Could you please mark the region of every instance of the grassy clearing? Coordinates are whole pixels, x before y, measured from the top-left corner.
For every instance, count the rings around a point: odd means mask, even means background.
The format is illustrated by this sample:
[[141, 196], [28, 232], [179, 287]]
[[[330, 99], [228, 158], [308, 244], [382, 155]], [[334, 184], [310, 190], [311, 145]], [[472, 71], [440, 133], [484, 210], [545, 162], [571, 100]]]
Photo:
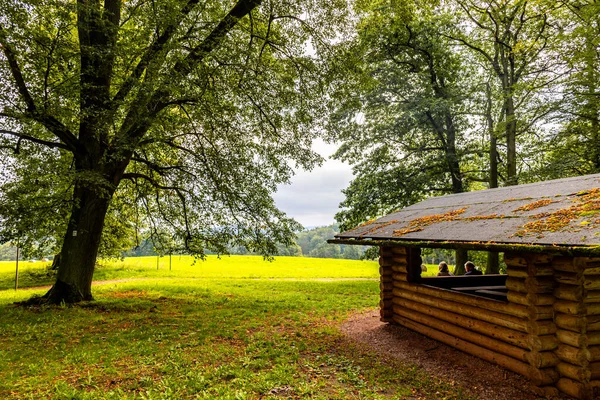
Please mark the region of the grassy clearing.
[[[375, 306], [378, 302], [378, 282], [374, 280], [310, 280], [307, 271], [282, 262], [271, 264], [266, 278], [256, 275], [263, 266], [232, 258], [228, 273], [223, 263], [211, 270], [207, 265], [201, 277], [191, 273], [197, 269], [182, 270], [182, 275], [101, 285], [94, 288], [96, 302], [73, 307], [55, 307], [44, 309], [14, 307], [11, 303], [30, 296], [34, 291], [0, 290], [0, 399], [279, 399], [283, 398], [340, 399], [356, 398], [367, 399], [463, 399], [467, 397], [458, 388], [438, 382], [418, 369], [378, 355], [347, 341], [340, 332], [339, 325], [349, 314]], [[353, 271], [341, 272], [333, 259], [330, 269], [324, 261], [315, 274], [320, 278], [366, 277], [365, 272], [376, 268], [376, 264], [364, 264]], [[115, 268], [148, 271], [148, 266], [130, 266], [126, 263]], [[139, 272], [124, 276], [107, 272], [106, 276], [132, 278]], [[245, 278], [224, 278], [216, 274], [237, 274]], [[270, 278], [302, 278], [288, 280]]]
[[[149, 278], [190, 278], [194, 279], [213, 278], [252, 278], [256, 279], [281, 278], [299, 279], [332, 278], [378, 278], [378, 265], [376, 261], [366, 261], [293, 257], [278, 257], [273, 261], [265, 261], [261, 256], [208, 256], [205, 261], [195, 259], [190, 256], [176, 256], [168, 257], [138, 257], [121, 260], [101, 260], [95, 272], [94, 281], [122, 279]], [[48, 269], [51, 263], [38, 261], [34, 262], [19, 262], [19, 288], [53, 284], [54, 276]], [[0, 290], [14, 288], [15, 262], [0, 261]], [[427, 270], [422, 276], [436, 276], [438, 266], [427, 264]]]

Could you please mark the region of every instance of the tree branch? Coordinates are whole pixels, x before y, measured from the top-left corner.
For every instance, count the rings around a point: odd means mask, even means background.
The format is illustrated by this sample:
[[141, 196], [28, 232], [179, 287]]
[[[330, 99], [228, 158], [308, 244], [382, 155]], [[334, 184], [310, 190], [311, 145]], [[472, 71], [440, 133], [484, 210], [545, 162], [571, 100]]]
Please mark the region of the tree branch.
[[48, 141], [40, 139], [27, 135], [12, 131], [0, 129], [0, 134], [5, 134], [17, 137], [20, 140], [26, 140], [52, 148], [59, 148], [67, 150], [71, 150], [65, 144], [61, 143]]

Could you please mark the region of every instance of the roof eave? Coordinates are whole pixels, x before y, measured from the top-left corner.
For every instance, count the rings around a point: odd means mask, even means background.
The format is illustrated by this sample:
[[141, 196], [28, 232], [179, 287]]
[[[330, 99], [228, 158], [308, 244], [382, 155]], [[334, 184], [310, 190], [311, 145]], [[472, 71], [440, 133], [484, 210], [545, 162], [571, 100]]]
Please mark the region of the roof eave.
[[327, 242], [331, 244], [358, 245], [374, 246], [397, 247], [441, 248], [450, 249], [461, 249], [483, 251], [506, 252], [524, 252], [541, 253], [555, 255], [586, 256], [593, 256], [600, 257], [600, 245], [582, 246], [560, 245], [545, 245], [506, 243], [478, 242], [444, 241], [409, 240], [387, 239], [373, 239], [367, 238], [355, 239], [351, 238], [339, 239], [329, 239]]

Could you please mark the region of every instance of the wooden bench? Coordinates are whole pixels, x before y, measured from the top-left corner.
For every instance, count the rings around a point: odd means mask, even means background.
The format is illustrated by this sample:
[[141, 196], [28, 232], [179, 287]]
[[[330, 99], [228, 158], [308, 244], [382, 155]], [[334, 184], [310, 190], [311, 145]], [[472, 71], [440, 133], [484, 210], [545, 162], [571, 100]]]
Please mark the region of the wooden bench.
[[507, 301], [507, 292], [491, 290], [478, 290], [474, 293], [480, 296], [502, 301]]
[[464, 291], [470, 291], [487, 290], [505, 292], [507, 291], [506, 286], [495, 285], [493, 286], [483, 286], [461, 287], [452, 287], [451, 290], [459, 291], [463, 292]]

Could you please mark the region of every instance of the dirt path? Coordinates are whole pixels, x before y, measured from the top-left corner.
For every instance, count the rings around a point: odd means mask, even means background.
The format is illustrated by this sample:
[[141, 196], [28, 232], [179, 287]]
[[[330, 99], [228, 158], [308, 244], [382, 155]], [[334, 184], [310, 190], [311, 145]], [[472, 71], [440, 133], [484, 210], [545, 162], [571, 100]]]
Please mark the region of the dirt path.
[[[547, 399], [534, 394], [533, 385], [521, 376], [478, 358], [474, 357], [403, 327], [386, 324], [379, 321], [379, 310], [358, 313], [346, 321], [341, 328], [343, 333], [351, 339], [365, 345], [375, 351], [384, 354], [400, 359], [410, 365], [419, 365], [435, 378], [453, 385], [458, 385], [470, 394], [482, 400], [524, 400]], [[551, 399], [571, 399], [567, 395]]]

